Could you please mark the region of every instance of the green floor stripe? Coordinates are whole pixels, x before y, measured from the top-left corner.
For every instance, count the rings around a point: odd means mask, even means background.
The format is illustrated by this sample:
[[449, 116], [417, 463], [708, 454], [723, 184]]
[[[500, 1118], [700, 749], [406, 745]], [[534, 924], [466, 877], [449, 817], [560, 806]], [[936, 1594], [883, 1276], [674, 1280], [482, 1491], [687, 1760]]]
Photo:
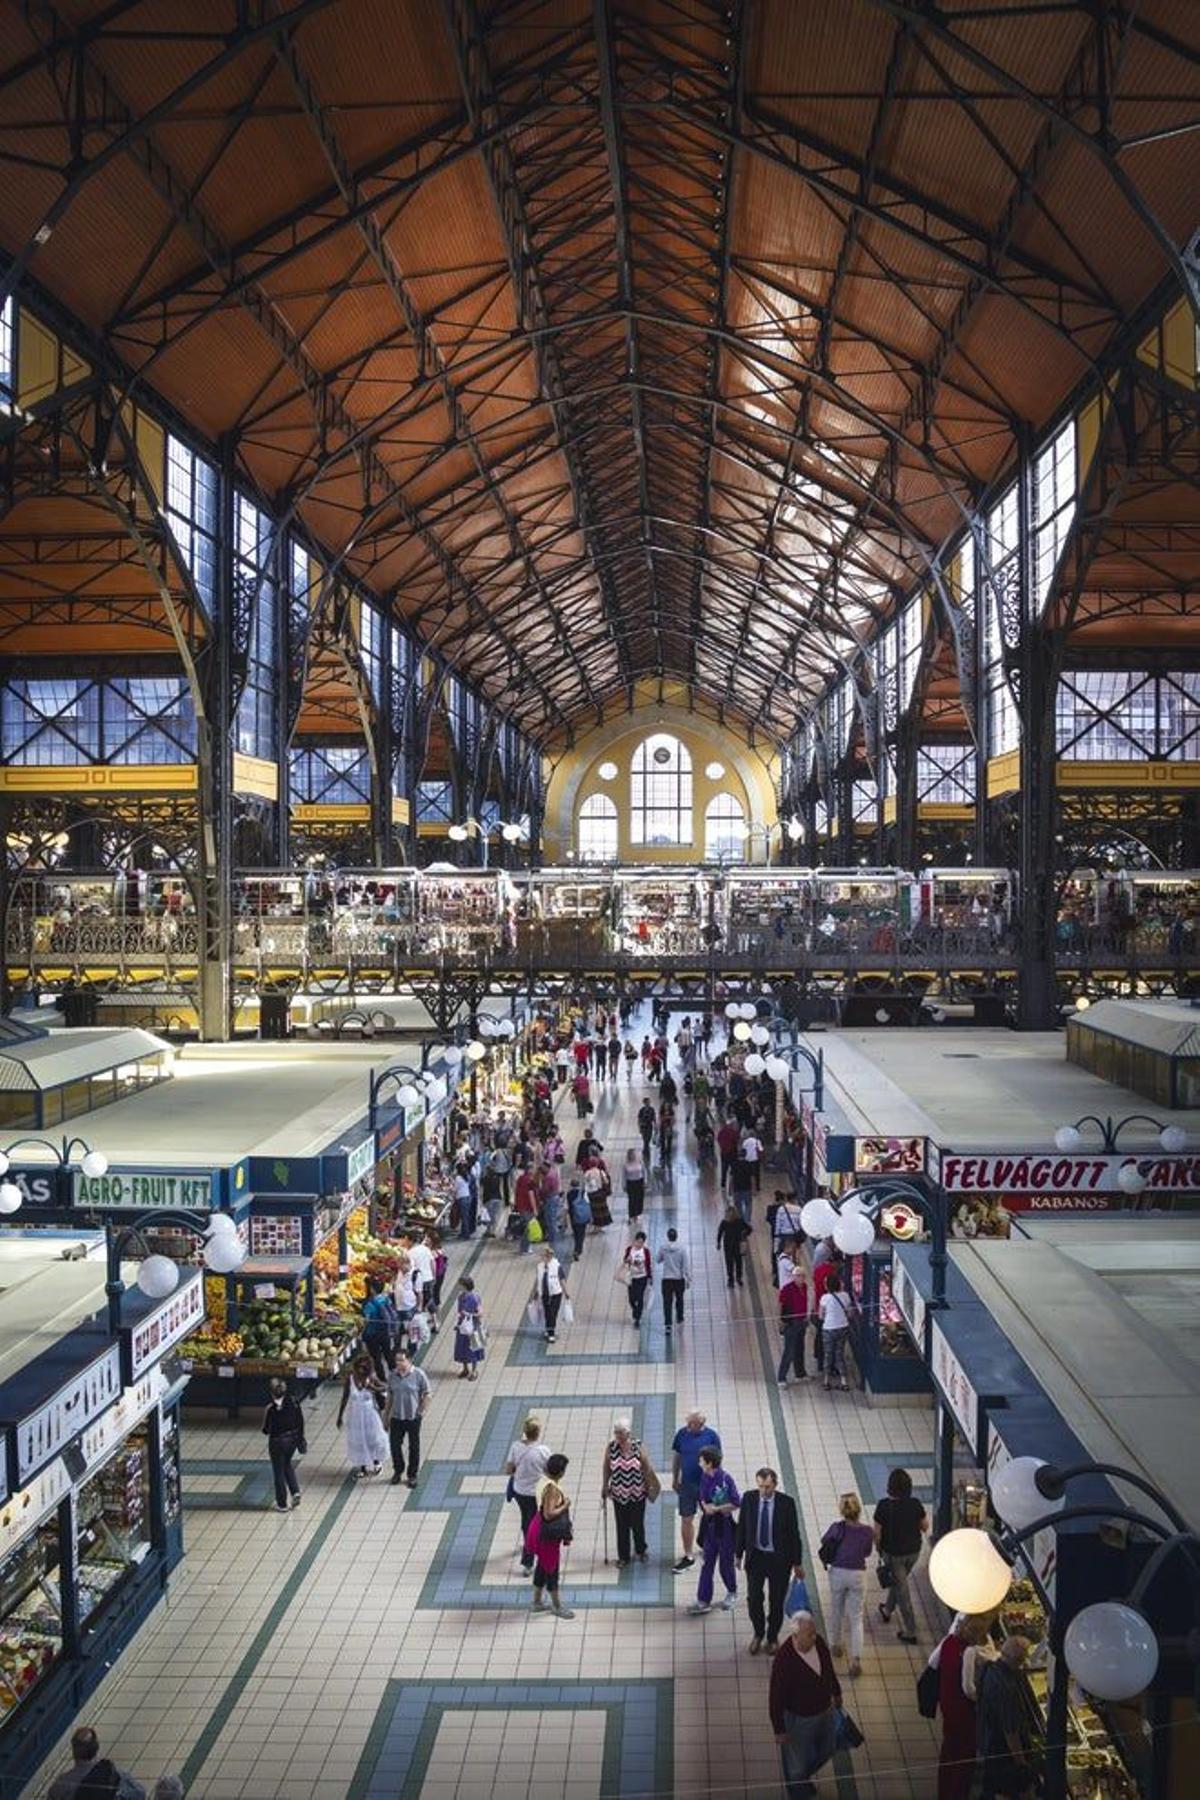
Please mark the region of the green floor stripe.
[[262, 1655], [323, 1548], [357, 1484], [354, 1475], [348, 1475], [327, 1508], [318, 1526], [273, 1603], [222, 1695], [181, 1771], [181, 1780], [186, 1793], [190, 1789], [211, 1752], [238, 1702], [250, 1684]]
[[[189, 1791], [216, 1744], [238, 1701], [248, 1686], [267, 1647], [312, 1568], [358, 1483], [354, 1474], [346, 1477], [330, 1502], [307, 1545], [272, 1604], [182, 1768], [180, 1776], [185, 1792]], [[487, 1240], [481, 1238], [475, 1245], [463, 1268], [455, 1278], [471, 1273], [482, 1254]], [[421, 1361], [431, 1345], [423, 1345], [414, 1360]]]
[[[750, 1283], [769, 1406], [779, 1454], [781, 1487], [796, 1499], [805, 1556], [805, 1572], [811, 1610], [819, 1628], [824, 1631], [823, 1614], [815, 1574], [821, 1532], [811, 1530], [800, 1493], [780, 1390], [777, 1383], [778, 1356], [768, 1326], [768, 1317], [773, 1318], [777, 1310], [776, 1290], [769, 1285], [770, 1313], [762, 1295], [762, 1284], [755, 1259], [752, 1253], [748, 1259]], [[857, 1789], [851, 1758], [845, 1751], [836, 1753], [832, 1765], [836, 1772], [838, 1800], [855, 1800]], [[853, 1688], [847, 1683], [843, 1696], [847, 1708], [853, 1712]]]

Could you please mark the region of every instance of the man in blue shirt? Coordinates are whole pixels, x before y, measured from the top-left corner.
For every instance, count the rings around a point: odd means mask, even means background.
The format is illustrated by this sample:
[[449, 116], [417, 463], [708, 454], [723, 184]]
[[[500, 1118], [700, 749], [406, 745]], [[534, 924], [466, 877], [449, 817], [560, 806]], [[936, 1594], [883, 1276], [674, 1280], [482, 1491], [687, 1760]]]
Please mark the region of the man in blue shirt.
[[695, 1520], [699, 1504], [701, 1475], [700, 1454], [706, 1447], [721, 1451], [721, 1440], [716, 1431], [706, 1425], [705, 1413], [694, 1409], [686, 1417], [684, 1425], [678, 1430], [673, 1441], [673, 1473], [672, 1486], [677, 1496], [683, 1554], [673, 1567], [673, 1572], [680, 1573], [694, 1566]]

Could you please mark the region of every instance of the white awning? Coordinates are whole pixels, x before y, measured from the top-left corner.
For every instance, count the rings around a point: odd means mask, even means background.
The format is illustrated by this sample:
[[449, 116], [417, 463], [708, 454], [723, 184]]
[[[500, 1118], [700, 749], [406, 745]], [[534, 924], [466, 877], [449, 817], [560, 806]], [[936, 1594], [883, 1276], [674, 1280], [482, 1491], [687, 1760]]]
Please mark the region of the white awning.
[[142, 1029], [96, 1029], [56, 1031], [32, 1041], [0, 1045], [0, 1091], [26, 1091], [47, 1092], [172, 1049], [165, 1041]]

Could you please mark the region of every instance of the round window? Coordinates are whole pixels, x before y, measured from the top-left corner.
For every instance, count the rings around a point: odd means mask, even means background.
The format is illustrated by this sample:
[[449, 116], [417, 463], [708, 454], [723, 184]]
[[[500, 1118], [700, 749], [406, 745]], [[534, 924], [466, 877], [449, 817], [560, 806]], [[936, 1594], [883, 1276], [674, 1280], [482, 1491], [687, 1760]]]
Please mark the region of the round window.
[[600, 779], [607, 781], [611, 781], [616, 778], [618, 771], [617, 765], [611, 761], [605, 761], [598, 766], [597, 773]]

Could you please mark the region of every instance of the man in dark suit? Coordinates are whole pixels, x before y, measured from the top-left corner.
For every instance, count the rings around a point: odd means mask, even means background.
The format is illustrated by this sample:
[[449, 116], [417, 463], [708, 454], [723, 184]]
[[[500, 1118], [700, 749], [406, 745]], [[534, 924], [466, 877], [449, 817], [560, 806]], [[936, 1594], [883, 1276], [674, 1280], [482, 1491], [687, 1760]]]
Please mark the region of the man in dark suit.
[[[796, 1504], [793, 1498], [779, 1491], [777, 1472], [764, 1466], [756, 1474], [757, 1493], [744, 1493], [737, 1526], [736, 1551], [738, 1566], [745, 1566], [748, 1603], [754, 1634], [748, 1650], [757, 1655], [765, 1645], [770, 1654], [777, 1649], [786, 1598], [792, 1578], [803, 1578], [803, 1551]], [[764, 1614], [764, 1586], [767, 1590], [768, 1606]]]

